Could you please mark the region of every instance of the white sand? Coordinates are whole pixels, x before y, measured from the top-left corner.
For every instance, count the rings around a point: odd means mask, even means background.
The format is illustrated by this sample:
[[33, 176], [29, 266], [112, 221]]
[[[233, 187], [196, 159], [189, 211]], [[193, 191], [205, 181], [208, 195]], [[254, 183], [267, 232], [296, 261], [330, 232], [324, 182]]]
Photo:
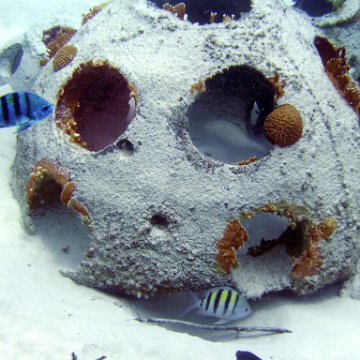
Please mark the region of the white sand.
[[[70, 360], [72, 351], [76, 353], [79, 360], [94, 360], [104, 355], [109, 359], [192, 359], [196, 360], [235, 359], [235, 352], [240, 349], [252, 351], [264, 360], [299, 360], [304, 359], [331, 360], [360, 359], [358, 341], [360, 337], [360, 302], [338, 297], [336, 288], [328, 289], [319, 294], [304, 298], [276, 296], [252, 304], [254, 314], [244, 321], [242, 325], [275, 326], [292, 329], [292, 334], [252, 337], [248, 336], [226, 342], [212, 342], [197, 336], [172, 331], [153, 325], [142, 324], [135, 321], [131, 310], [126, 304], [121, 308], [113, 304], [119, 299], [88, 288], [77, 285], [59, 273], [59, 267], [70, 267], [79, 260], [80, 253], [65, 254], [61, 249], [69, 244], [80, 251], [84, 246], [84, 231], [80, 225], [66, 228], [65, 218], [74, 216], [70, 214], [57, 218], [58, 226], [50, 228], [43, 224], [42, 229], [36, 236], [29, 236], [21, 226], [20, 210], [10, 188], [12, 163], [16, 152], [16, 136], [13, 129], [0, 129], [0, 318], [0, 359]], [[85, 10], [97, 2], [81, 0], [73, 1], [71, 6], [68, 1], [57, 1], [49, 6], [49, 1], [38, 0], [31, 2], [22, 0], [10, 2], [1, 1], [0, 48], [11, 39], [26, 30], [30, 24], [40, 20], [45, 16], [57, 16], [61, 11], [62, 17], [73, 17], [75, 22]]]

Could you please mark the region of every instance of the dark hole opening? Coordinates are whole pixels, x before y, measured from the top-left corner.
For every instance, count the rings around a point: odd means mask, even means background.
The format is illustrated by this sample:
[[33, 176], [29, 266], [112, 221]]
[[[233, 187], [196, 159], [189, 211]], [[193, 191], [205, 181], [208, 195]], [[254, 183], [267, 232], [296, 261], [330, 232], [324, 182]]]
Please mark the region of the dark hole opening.
[[254, 157], [259, 158], [268, 154], [273, 147], [265, 138], [263, 131], [263, 122], [265, 118], [274, 108], [274, 90], [270, 82], [256, 69], [244, 65], [227, 68], [211, 77], [205, 81], [206, 91], [198, 97], [189, 109], [187, 115], [189, 126], [189, 134], [192, 141], [199, 151], [212, 158], [229, 163], [244, 161]]
[[327, 14], [332, 12], [333, 11], [333, 7], [331, 3], [331, 2], [324, 0], [300, 0], [297, 6], [304, 11], [310, 16], [315, 17], [319, 17]]
[[121, 139], [123, 140], [119, 140], [116, 145], [119, 150], [129, 155], [133, 154], [134, 150], [134, 146], [132, 142], [126, 139]]
[[152, 215], [150, 222], [151, 224], [160, 228], [163, 228], [168, 226], [169, 225], [169, 221], [168, 217], [165, 214], [159, 213]]
[[181, 2], [184, 2], [186, 6], [186, 12], [188, 19], [191, 23], [199, 23], [200, 25], [209, 24], [210, 20], [211, 13], [217, 13], [217, 16], [215, 18], [215, 22], [223, 22], [223, 15], [231, 16], [234, 15], [234, 19], [236, 20], [241, 18], [241, 13], [250, 12], [251, 8], [251, 0], [226, 0], [228, 1], [210, 0], [182, 1], [178, 0], [149, 0], [154, 3], [159, 7], [162, 8], [165, 3], [168, 3], [173, 6]]
[[96, 151], [101, 150], [115, 141], [124, 132], [135, 115], [135, 109], [134, 90], [126, 78], [116, 69], [112, 67], [106, 62], [90, 62], [80, 66], [74, 73], [72, 78], [65, 86], [62, 90], [57, 106], [56, 113], [56, 119], [59, 127], [71, 136], [73, 141], [80, 143], [89, 150]]
[[37, 192], [37, 194], [32, 201], [31, 207], [35, 209], [40, 207], [52, 205], [56, 204], [60, 205], [60, 201], [59, 201], [62, 188], [56, 181], [50, 178], [48, 180], [44, 180], [40, 188]]

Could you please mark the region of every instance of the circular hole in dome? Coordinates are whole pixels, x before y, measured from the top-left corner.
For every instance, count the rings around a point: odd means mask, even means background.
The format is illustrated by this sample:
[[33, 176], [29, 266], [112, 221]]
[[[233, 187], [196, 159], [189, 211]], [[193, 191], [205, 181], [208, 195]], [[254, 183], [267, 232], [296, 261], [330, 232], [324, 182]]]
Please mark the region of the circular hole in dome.
[[[223, 22], [223, 16], [228, 16], [230, 17], [234, 15], [235, 21], [241, 17], [241, 13], [251, 11], [251, 0], [233, 0], [229, 1], [209, 0], [195, 0], [197, 1], [185, 2], [185, 12], [188, 20], [192, 23], [198, 23], [201, 25], [208, 24], [212, 22], [220, 23]], [[179, 0], [151, 0], [151, 2], [155, 3], [158, 7], [163, 8], [165, 3], [175, 6], [182, 2]], [[212, 16], [216, 12], [216, 17]]]
[[332, 12], [333, 11], [333, 7], [331, 2], [327, 0], [300, 0], [297, 5], [298, 7], [304, 11], [310, 16], [315, 17], [319, 17], [327, 14]]
[[150, 222], [153, 226], [155, 226], [159, 228], [164, 228], [168, 226], [169, 224], [169, 220], [167, 216], [165, 214], [161, 213], [156, 213], [151, 217]]
[[118, 139], [120, 135], [125, 132], [129, 124], [135, 115], [135, 89], [126, 78], [115, 68], [105, 61], [91, 61], [82, 65], [74, 71], [72, 77], [59, 92], [55, 116], [57, 124], [65, 133], [69, 135], [72, 141], [89, 150], [94, 151], [98, 151], [103, 149]]
[[13, 75], [17, 70], [21, 62], [24, 52], [21, 44], [16, 43], [10, 46], [1, 52], [0, 57], [0, 76], [3, 77], [9, 77]]
[[126, 139], [121, 139], [116, 143], [116, 147], [121, 151], [130, 155], [134, 152], [134, 146], [131, 141], [130, 141]]
[[189, 125], [189, 135], [195, 147], [204, 154], [216, 160], [220, 160], [227, 163], [233, 163], [247, 160], [254, 157], [261, 158], [268, 154], [273, 147], [265, 138], [263, 131], [263, 122], [265, 118], [274, 108], [274, 90], [270, 82], [257, 70], [248, 66], [243, 65], [228, 68], [205, 80], [206, 91], [200, 95], [190, 107], [187, 113]]

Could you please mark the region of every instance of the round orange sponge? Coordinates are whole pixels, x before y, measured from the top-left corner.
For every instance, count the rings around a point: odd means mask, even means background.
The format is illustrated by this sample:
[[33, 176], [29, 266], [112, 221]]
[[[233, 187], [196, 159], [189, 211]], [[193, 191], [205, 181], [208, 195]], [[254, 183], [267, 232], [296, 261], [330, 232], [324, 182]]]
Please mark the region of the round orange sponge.
[[293, 105], [285, 104], [278, 107], [267, 116], [264, 123], [264, 128], [265, 134], [267, 138], [272, 144], [277, 145], [283, 147], [291, 145], [298, 141], [302, 134], [303, 128], [303, 124], [300, 113], [298, 111]]

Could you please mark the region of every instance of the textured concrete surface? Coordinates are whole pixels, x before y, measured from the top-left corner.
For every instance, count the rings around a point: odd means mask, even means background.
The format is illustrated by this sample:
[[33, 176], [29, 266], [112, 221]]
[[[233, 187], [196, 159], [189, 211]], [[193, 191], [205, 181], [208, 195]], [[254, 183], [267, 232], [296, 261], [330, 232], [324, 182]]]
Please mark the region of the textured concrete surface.
[[[292, 289], [299, 293], [311, 292], [328, 284], [347, 279], [356, 273], [356, 261], [359, 256], [359, 217], [360, 213], [359, 184], [360, 160], [358, 156], [360, 137], [358, 121], [355, 114], [339, 95], [328, 79], [313, 43], [317, 30], [311, 26], [306, 17], [289, 9], [285, 11], [281, 1], [259, 0], [253, 1], [251, 12], [228, 24], [198, 25], [183, 21], [143, 0], [133, 1], [114, 1], [78, 31], [71, 43], [78, 47], [78, 55], [70, 65], [55, 74], [50, 63], [43, 69], [32, 90], [55, 103], [58, 91], [70, 77], [76, 67], [89, 60], [107, 60], [134, 84], [138, 93], [136, 115], [121, 138], [130, 141], [134, 146], [133, 154], [126, 154], [113, 144], [100, 152], [90, 152], [70, 142], [68, 137], [57, 128], [53, 117], [19, 136], [17, 156], [14, 165], [14, 191], [22, 206], [25, 226], [31, 231], [36, 230], [37, 217], [44, 214], [33, 213], [26, 207], [25, 188], [34, 164], [45, 156], [60, 162], [77, 186], [75, 197], [89, 210], [92, 221], [90, 245], [77, 269], [66, 274], [78, 282], [102, 289], [136, 296], [149, 295], [160, 289], [166, 291], [186, 288], [202, 288], [233, 282], [249, 297], [256, 297], [273, 290]], [[188, 110], [195, 100], [190, 91], [192, 84], [229, 65], [250, 65], [269, 77], [277, 71], [286, 82], [285, 95], [278, 103], [290, 103], [298, 107], [304, 122], [304, 134], [299, 142], [288, 148], [274, 147], [266, 156], [247, 166], [231, 164], [206, 156], [194, 147], [189, 132]], [[283, 200], [308, 207], [315, 222], [319, 222], [330, 216], [336, 216], [338, 228], [329, 241], [322, 241], [323, 267], [318, 275], [294, 281], [291, 275], [291, 260], [281, 246], [255, 259], [242, 254], [240, 268], [235, 270], [232, 276], [225, 276], [216, 270], [215, 255], [215, 242], [220, 239], [227, 222], [245, 211], [267, 203]], [[154, 225], [154, 215], [163, 214], [167, 220], [165, 225]], [[272, 227], [271, 223], [262, 231], [266, 234]]]

